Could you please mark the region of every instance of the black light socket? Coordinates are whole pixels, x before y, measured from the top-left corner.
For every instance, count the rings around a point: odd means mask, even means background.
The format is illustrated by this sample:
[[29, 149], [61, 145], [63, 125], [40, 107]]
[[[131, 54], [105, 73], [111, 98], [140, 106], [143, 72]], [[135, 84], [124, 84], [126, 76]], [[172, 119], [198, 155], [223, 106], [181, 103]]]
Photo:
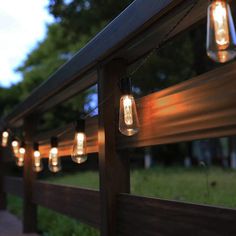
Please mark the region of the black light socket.
[[84, 119], [80, 119], [76, 121], [76, 125], [75, 130], [76, 128], [76, 132], [84, 132], [85, 130], [85, 120]]
[[51, 147], [58, 147], [58, 138], [56, 137], [51, 137]]
[[127, 95], [132, 93], [132, 91], [131, 78], [129, 77], [125, 77], [121, 79], [120, 84], [121, 93], [125, 95], [126, 93]]
[[33, 147], [34, 151], [38, 151], [39, 149], [39, 144], [36, 142], [34, 142]]

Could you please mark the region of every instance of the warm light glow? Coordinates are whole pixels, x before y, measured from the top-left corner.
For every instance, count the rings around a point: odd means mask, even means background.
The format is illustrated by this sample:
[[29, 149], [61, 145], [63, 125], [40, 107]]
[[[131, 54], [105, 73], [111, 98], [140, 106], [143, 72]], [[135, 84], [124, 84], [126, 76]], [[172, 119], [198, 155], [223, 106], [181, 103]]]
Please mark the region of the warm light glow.
[[79, 132], [75, 134], [75, 140], [74, 138], [73, 148], [71, 156], [73, 161], [79, 164], [80, 164], [86, 161], [87, 159], [86, 141], [86, 137], [85, 133], [81, 132]]
[[132, 95], [123, 95], [120, 100], [120, 104], [119, 121], [119, 129], [121, 133], [127, 136], [131, 136], [135, 134], [139, 131], [139, 122], [137, 114], [136, 106], [135, 101]]
[[56, 147], [52, 147], [49, 154], [49, 167], [50, 171], [55, 172], [57, 172], [61, 170], [61, 166], [60, 159], [58, 156], [58, 148]]
[[6, 131], [5, 130], [2, 134], [2, 146], [5, 147], [6, 147], [8, 143], [9, 133]]
[[19, 151], [19, 142], [17, 140], [13, 140], [11, 144], [12, 144], [12, 148], [15, 156], [16, 155], [17, 155]]
[[224, 0], [213, 0], [208, 8], [208, 12], [207, 35], [207, 53], [210, 58], [217, 62], [224, 63], [228, 61], [233, 59], [236, 55], [236, 36], [234, 24], [229, 4]]
[[36, 172], [40, 172], [43, 168], [41, 157], [41, 155], [39, 151], [40, 150], [35, 150], [34, 153], [33, 168], [34, 171]]
[[132, 103], [131, 96], [127, 95], [128, 96], [124, 96], [123, 100], [124, 112], [124, 120], [127, 126], [128, 125], [132, 125], [133, 123], [132, 105]]
[[226, 2], [218, 1], [216, 1], [213, 6], [213, 13], [215, 31], [215, 35], [216, 43], [221, 46], [225, 48], [229, 45], [229, 28], [227, 19]]
[[24, 166], [24, 161], [25, 153], [26, 151], [24, 147], [20, 147], [19, 151], [19, 155], [20, 156], [16, 157], [16, 165], [20, 167]]

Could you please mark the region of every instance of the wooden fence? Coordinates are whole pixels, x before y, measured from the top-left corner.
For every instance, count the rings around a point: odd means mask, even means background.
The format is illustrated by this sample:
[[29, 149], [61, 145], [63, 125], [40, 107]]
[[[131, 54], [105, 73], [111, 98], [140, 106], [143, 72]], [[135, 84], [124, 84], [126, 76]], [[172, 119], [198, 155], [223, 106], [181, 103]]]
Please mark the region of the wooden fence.
[[[37, 204], [74, 218], [99, 229], [103, 236], [120, 235], [124, 236], [191, 235], [236, 235], [236, 210], [134, 196], [130, 194], [130, 177], [129, 160], [126, 148], [131, 147], [140, 147], [206, 138], [236, 135], [236, 111], [235, 107], [236, 95], [236, 66], [235, 62], [226, 65], [159, 92], [151, 94], [142, 98], [137, 101], [141, 128], [140, 132], [137, 136], [125, 137], [119, 134], [117, 126], [117, 113], [120, 93], [117, 83], [131, 65], [135, 63], [149, 52], [158, 44], [161, 35], [165, 35], [176, 21], [182, 18], [196, 0], [136, 0], [68, 62], [57, 71], [44, 83], [39, 87], [23, 102], [16, 107], [5, 119], [10, 126], [23, 126], [26, 136], [26, 141], [31, 142], [36, 138], [40, 140], [59, 133], [70, 125], [42, 134], [36, 134], [37, 115], [47, 111], [97, 83], [99, 101], [108, 100], [99, 107], [99, 116], [86, 119], [86, 133], [88, 137], [88, 153], [99, 152], [100, 191], [51, 184], [38, 181], [31, 167], [33, 152], [32, 145], [27, 145], [26, 151], [27, 157], [25, 161], [23, 178], [16, 178], [3, 175], [3, 164], [1, 160], [0, 193], [0, 208], [4, 209], [6, 205], [6, 192], [23, 198], [24, 202], [23, 210], [24, 226], [24, 232], [28, 233], [37, 231]], [[189, 16], [167, 37], [169, 41], [177, 35], [206, 19], [207, 0], [199, 0]], [[66, 134], [59, 146], [62, 157], [70, 155], [73, 133]], [[49, 141], [39, 148], [43, 155], [47, 158], [50, 147]], [[1, 148], [1, 157], [5, 152]]]

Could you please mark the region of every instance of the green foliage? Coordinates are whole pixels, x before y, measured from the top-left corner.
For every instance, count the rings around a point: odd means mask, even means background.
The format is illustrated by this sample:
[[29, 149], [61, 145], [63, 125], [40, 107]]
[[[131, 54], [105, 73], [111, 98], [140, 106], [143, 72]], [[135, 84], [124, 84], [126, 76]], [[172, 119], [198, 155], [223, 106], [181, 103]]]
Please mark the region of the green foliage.
[[[156, 167], [148, 170], [133, 170], [131, 173], [131, 190], [132, 194], [156, 197], [166, 199], [185, 201], [189, 202], [219, 205], [229, 207], [236, 207], [236, 190], [234, 187], [236, 184], [236, 171], [224, 170], [218, 168], [204, 169], [199, 168], [191, 169], [187, 169], [179, 167], [164, 168], [162, 167]], [[40, 207], [38, 215], [39, 224], [39, 228], [43, 233], [44, 236], [81, 236], [95, 236], [100, 235], [98, 231], [77, 221], [47, 209]], [[93, 188], [98, 188], [99, 184], [98, 179], [98, 173], [96, 172], [89, 171], [61, 177], [48, 179], [47, 181], [58, 184], [63, 184]], [[22, 200], [11, 196], [8, 199], [9, 204], [8, 205], [9, 210], [21, 218], [22, 212]], [[209, 195], [207, 189], [207, 173], [209, 180]]]

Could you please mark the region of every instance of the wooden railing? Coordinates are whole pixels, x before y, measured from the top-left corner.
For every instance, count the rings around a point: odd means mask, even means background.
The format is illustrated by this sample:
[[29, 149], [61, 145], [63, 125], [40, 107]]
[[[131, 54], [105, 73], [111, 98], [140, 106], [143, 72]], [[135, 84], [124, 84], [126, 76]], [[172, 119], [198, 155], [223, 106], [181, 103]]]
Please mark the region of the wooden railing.
[[[88, 139], [88, 153], [98, 152], [99, 156], [100, 191], [51, 184], [38, 181], [31, 168], [32, 160], [32, 145], [27, 145], [27, 157], [25, 161], [23, 178], [16, 178], [0, 175], [0, 201], [2, 198], [1, 210], [6, 205], [4, 200], [7, 192], [23, 198], [24, 202], [24, 232], [35, 232], [37, 224], [37, 204], [72, 217], [99, 229], [102, 236], [109, 236], [120, 235], [125, 236], [188, 235], [236, 235], [236, 210], [228, 209], [147, 198], [130, 195], [130, 178], [129, 159], [126, 148], [131, 147], [140, 147], [206, 138], [236, 135], [236, 111], [235, 106], [236, 96], [235, 63], [228, 64], [187, 81], [137, 100], [138, 112], [141, 126], [140, 133], [133, 137], [125, 137], [119, 134], [117, 124], [117, 114], [120, 92], [117, 85], [119, 80], [126, 72], [129, 66], [135, 63], [157, 45], [161, 39], [160, 35], [165, 35], [176, 21], [182, 18], [196, 0], [136, 0], [101, 32], [36, 90], [23, 102], [16, 107], [5, 119], [9, 126], [23, 126], [28, 143], [36, 139], [40, 141], [48, 139], [73, 125], [72, 124], [40, 134], [35, 134], [37, 115], [46, 111], [97, 83], [99, 102], [106, 100], [99, 108], [98, 116], [86, 119], [86, 132]], [[170, 40], [180, 33], [199, 23], [206, 18], [207, 0], [199, 0], [197, 4], [192, 11], [172, 33], [166, 39]], [[59, 148], [61, 156], [70, 156], [73, 135], [72, 131], [62, 136]], [[50, 146], [48, 142], [42, 142], [40, 149], [43, 156], [47, 158]], [[3, 151], [0, 156], [5, 156]]]

